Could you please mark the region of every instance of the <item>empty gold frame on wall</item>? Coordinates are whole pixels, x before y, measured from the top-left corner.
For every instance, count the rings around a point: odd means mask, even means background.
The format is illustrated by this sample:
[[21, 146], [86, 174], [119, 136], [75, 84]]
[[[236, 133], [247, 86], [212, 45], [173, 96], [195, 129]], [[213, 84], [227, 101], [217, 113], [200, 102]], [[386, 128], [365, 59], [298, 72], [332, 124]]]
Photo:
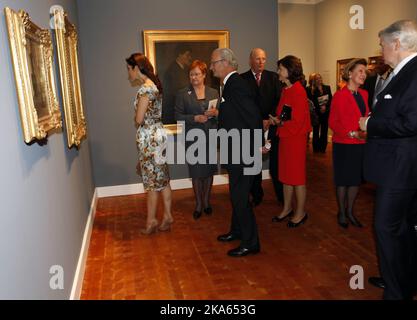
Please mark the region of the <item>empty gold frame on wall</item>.
[[87, 134], [87, 127], [84, 112], [79, 74], [78, 53], [78, 37], [76, 27], [69, 21], [66, 13], [60, 9], [56, 9], [53, 14], [58, 56], [61, 85], [67, 135], [67, 141], [69, 149], [74, 146], [78, 147]]
[[18, 12], [6, 7], [5, 13], [14, 72], [19, 107], [24, 139], [25, 143], [30, 143], [35, 140], [41, 140], [45, 138], [50, 130], [62, 128], [62, 120], [58, 102], [56, 92], [53, 68], [53, 49], [51, 33], [48, 30], [42, 29], [32, 22], [28, 14], [22, 10]]

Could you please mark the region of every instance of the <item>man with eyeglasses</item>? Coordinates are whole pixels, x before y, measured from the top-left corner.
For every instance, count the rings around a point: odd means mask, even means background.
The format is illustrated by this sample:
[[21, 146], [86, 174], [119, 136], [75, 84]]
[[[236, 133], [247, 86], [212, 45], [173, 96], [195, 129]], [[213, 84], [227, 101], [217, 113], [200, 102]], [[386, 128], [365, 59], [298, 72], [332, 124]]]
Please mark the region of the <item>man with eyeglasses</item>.
[[[220, 48], [213, 51], [211, 58], [210, 69], [215, 77], [219, 78], [224, 87], [222, 94], [218, 117], [219, 129], [224, 129], [228, 132], [236, 128], [239, 131], [241, 139], [239, 149], [244, 145], [242, 133], [244, 129], [249, 129], [253, 139], [257, 128], [262, 135], [262, 119], [261, 114], [256, 104], [255, 97], [245, 80], [241, 78], [237, 72], [238, 64], [235, 56], [231, 49], [224, 48]], [[229, 176], [229, 190], [233, 209], [230, 230], [227, 234], [218, 236], [218, 241], [225, 242], [237, 240], [241, 241], [240, 246], [229, 251], [228, 255], [234, 257], [241, 257], [251, 254], [255, 254], [260, 251], [260, 247], [256, 222], [252, 207], [249, 201], [249, 193], [253, 183], [254, 175], [246, 175], [244, 171], [246, 165], [243, 162], [241, 156], [239, 164], [232, 163], [232, 149], [237, 146], [232, 144], [234, 139], [228, 139], [228, 161], [226, 166]], [[251, 148], [251, 152], [256, 152], [255, 148]], [[252, 140], [250, 144], [252, 147]]]

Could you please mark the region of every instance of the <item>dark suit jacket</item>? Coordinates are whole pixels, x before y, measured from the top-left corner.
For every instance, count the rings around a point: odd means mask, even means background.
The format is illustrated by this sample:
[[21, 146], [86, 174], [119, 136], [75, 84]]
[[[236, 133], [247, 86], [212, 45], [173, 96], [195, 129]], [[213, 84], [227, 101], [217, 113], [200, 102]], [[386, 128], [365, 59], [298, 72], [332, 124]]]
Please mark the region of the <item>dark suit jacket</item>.
[[277, 73], [266, 70], [262, 71], [260, 86], [257, 85], [255, 78], [251, 70], [241, 74], [241, 77], [246, 80], [250, 87], [255, 92], [257, 104], [260, 109], [262, 116], [263, 120], [269, 119], [269, 114], [274, 115], [278, 104], [280, 99], [281, 93], [283, 86], [279, 79]]
[[380, 186], [384, 186], [394, 188], [404, 188], [417, 189], [417, 75], [417, 57], [415, 57], [404, 66], [401, 70], [391, 81], [383, 91], [377, 97], [378, 101], [367, 125], [368, 139], [365, 155], [365, 179]]
[[371, 75], [367, 77], [362, 88], [368, 92], [368, 105], [371, 111], [372, 111], [373, 102], [375, 90], [376, 83], [378, 75], [376, 73], [375, 75]]
[[209, 104], [209, 101], [215, 99], [219, 99], [218, 93], [215, 89], [205, 86], [205, 101], [200, 101], [198, 100], [193, 87], [190, 85], [178, 91], [176, 96], [175, 111], [175, 115], [176, 121], [185, 121], [186, 131], [187, 131], [193, 128], [199, 128], [205, 130], [217, 127], [217, 120], [213, 118], [204, 124], [200, 123], [196, 123], [194, 120], [194, 115], [203, 115], [207, 109]]
[[[332, 99], [332, 95], [330, 86], [326, 85], [322, 85], [323, 89], [323, 93], [322, 96], [318, 90], [315, 90], [312, 94], [311, 90], [311, 86], [306, 89], [308, 98], [309, 99], [313, 102], [315, 109], [316, 114], [320, 116], [321, 117], [327, 117], [329, 116]], [[325, 95], [329, 95], [329, 99], [326, 105], [326, 112], [321, 114], [320, 109], [318, 99], [320, 97]]]
[[[250, 129], [252, 138], [255, 129], [263, 129], [261, 114], [256, 104], [256, 99], [253, 92], [249, 87], [246, 81], [235, 72], [227, 81], [223, 90], [222, 99], [219, 109], [218, 124], [220, 129], [224, 129], [228, 131], [232, 129], [237, 129], [240, 133], [240, 137], [242, 137], [242, 129]], [[229, 164], [231, 164], [232, 156], [231, 152], [232, 142], [229, 138]], [[243, 162], [241, 161], [240, 167], [243, 167]], [[253, 154], [253, 148], [251, 147], [251, 154]], [[242, 138], [240, 141], [242, 147]], [[252, 146], [253, 141], [251, 141], [251, 146]]]

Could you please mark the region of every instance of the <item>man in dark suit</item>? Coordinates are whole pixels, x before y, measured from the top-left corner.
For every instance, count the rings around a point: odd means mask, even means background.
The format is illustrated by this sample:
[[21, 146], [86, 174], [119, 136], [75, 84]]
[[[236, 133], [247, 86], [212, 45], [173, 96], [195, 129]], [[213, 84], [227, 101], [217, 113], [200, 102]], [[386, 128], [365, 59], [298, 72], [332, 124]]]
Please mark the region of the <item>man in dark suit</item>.
[[[264, 131], [268, 131], [268, 139], [271, 145], [270, 150], [269, 169], [275, 192], [278, 202], [283, 203], [283, 185], [278, 179], [278, 149], [279, 139], [276, 135], [277, 126], [270, 126], [269, 114], [275, 116], [276, 109], [278, 104], [283, 86], [279, 80], [277, 73], [271, 71], [265, 70], [266, 54], [264, 50], [259, 48], [254, 48], [250, 54], [249, 60], [250, 70], [241, 74], [241, 77], [247, 81], [249, 85], [255, 93], [258, 107], [261, 112], [263, 123], [263, 127]], [[255, 206], [259, 205], [263, 199], [264, 193], [262, 186], [262, 172], [254, 178], [254, 182], [251, 189], [252, 201]]]
[[162, 103], [162, 122], [165, 124], [171, 124], [175, 123], [175, 98], [178, 91], [188, 86], [190, 82], [189, 77], [189, 71], [188, 69], [192, 61], [191, 52], [191, 48], [183, 44], [179, 44], [176, 48], [175, 53], [176, 58], [169, 66], [164, 75], [162, 84], [164, 91]]
[[368, 105], [372, 112], [374, 106], [376, 102], [376, 97], [386, 86], [390, 80], [388, 78], [392, 70], [390, 66], [384, 63], [384, 59], [377, 59], [374, 69], [370, 70], [370, 74], [367, 77], [363, 86], [363, 87], [368, 93]]
[[370, 117], [361, 118], [359, 124], [362, 130], [367, 131], [368, 139], [365, 154], [365, 180], [375, 183], [377, 187], [375, 210], [375, 228], [381, 275], [385, 282], [384, 299], [411, 299], [416, 288], [417, 258], [417, 243], [414, 231], [414, 226], [417, 216], [417, 63], [417, 23], [409, 20], [402, 20], [391, 25], [379, 33], [381, 47], [385, 62], [393, 68], [393, 78], [382, 92], [378, 95], [374, 110]]
[[[255, 139], [262, 140], [262, 118], [255, 101], [255, 97], [245, 81], [237, 73], [238, 64], [234, 54], [230, 49], [220, 48], [212, 52], [210, 68], [215, 77], [219, 78], [224, 86], [222, 93], [218, 119], [219, 129], [229, 133], [233, 131], [238, 131], [240, 135], [239, 144], [233, 139], [228, 139], [228, 160], [225, 166], [229, 175], [229, 190], [233, 209], [231, 225], [229, 233], [219, 236], [218, 240], [222, 242], [241, 240], [240, 246], [227, 252], [229, 256], [238, 257], [259, 253], [260, 248], [257, 226], [254, 214], [249, 201], [249, 193], [253, 183], [253, 176], [246, 173], [248, 164], [244, 164], [241, 154], [242, 149], [250, 145], [252, 154], [260, 151], [256, 149]], [[250, 130], [251, 141], [243, 141], [243, 130]], [[239, 151], [239, 162], [232, 162], [232, 155], [236, 155]], [[259, 155], [258, 164], [260, 171], [262, 164], [261, 157]], [[221, 153], [220, 157], [225, 158]]]

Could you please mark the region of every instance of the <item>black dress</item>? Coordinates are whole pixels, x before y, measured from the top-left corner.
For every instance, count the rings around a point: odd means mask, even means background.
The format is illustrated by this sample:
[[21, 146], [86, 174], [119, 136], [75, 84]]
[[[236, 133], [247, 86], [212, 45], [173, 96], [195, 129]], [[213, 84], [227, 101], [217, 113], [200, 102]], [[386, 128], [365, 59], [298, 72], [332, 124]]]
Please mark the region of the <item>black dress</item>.
[[[333, 143], [333, 156], [334, 176], [335, 186], [359, 186], [363, 181], [363, 166], [364, 152], [365, 144], [355, 144]], [[360, 109], [362, 116], [365, 116], [366, 110], [365, 102], [359, 93], [354, 93], [353, 95], [356, 101], [357, 107]]]

